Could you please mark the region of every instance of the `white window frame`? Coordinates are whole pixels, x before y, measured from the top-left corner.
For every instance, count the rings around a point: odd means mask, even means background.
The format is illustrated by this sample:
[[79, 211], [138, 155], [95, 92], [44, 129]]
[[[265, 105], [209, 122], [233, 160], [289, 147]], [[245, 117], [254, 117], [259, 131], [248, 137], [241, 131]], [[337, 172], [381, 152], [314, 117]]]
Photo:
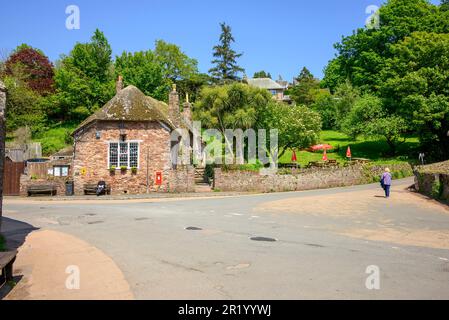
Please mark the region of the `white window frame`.
[[122, 143], [126, 143], [127, 145], [127, 156], [128, 154], [127, 161], [127, 169], [131, 169], [130, 164], [130, 144], [133, 143], [137, 143], [137, 169], [141, 168], [140, 167], [140, 145], [141, 141], [139, 140], [131, 140], [129, 141], [108, 141], [107, 144], [108, 145], [107, 152], [107, 169], [111, 168], [110, 163], [110, 147], [111, 143], [117, 143], [118, 147], [117, 148], [118, 153], [117, 156], [117, 163], [116, 170], [120, 170], [121, 165], [120, 164], [120, 144]]
[[[56, 177], [68, 177], [69, 175], [70, 166], [68, 165], [54, 165], [51, 170], [52, 170], [53, 174], [52, 175]], [[66, 175], [63, 175], [63, 169], [67, 169]], [[58, 174], [58, 175], [56, 174], [57, 172]]]

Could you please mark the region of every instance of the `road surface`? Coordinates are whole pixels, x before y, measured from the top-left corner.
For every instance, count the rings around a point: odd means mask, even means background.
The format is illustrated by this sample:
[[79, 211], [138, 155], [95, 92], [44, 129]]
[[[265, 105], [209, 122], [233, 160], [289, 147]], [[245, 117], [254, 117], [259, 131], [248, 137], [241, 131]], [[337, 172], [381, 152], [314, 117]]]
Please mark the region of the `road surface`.
[[[5, 217], [14, 221], [21, 221], [41, 230], [53, 230], [74, 236], [100, 250], [113, 260], [123, 273], [136, 299], [449, 299], [449, 212], [448, 207], [405, 190], [412, 182], [411, 178], [395, 182], [390, 199], [385, 199], [378, 184], [316, 191], [190, 199], [153, 199], [145, 201], [50, 201], [6, 199]], [[8, 235], [30, 232], [26, 227], [18, 228], [8, 231]]]

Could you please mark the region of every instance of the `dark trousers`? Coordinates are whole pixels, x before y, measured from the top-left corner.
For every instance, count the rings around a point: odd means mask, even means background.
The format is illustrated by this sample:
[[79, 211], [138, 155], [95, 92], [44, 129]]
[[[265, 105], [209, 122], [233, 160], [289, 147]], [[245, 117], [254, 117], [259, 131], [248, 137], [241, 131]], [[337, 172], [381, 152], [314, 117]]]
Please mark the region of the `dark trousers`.
[[387, 198], [390, 196], [390, 187], [392, 186], [388, 185], [384, 185], [385, 195]]

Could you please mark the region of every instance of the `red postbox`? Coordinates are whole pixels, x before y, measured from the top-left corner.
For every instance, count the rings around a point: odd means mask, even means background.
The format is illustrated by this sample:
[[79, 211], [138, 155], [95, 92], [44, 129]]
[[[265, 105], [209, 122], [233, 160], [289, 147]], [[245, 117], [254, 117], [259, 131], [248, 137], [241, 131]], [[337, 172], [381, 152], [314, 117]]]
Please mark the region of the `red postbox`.
[[162, 172], [158, 171], [157, 173], [156, 171], [156, 179], [155, 181], [156, 185], [162, 185]]

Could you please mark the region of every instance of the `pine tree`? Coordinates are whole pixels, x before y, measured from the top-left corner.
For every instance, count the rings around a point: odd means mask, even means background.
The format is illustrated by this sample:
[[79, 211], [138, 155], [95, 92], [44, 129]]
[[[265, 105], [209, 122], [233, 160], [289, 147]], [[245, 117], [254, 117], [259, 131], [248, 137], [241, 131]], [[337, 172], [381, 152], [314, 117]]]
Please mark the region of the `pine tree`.
[[235, 40], [231, 32], [231, 27], [222, 22], [220, 25], [222, 30], [219, 40], [221, 43], [213, 47], [213, 55], [215, 58], [211, 63], [216, 65], [209, 70], [210, 75], [220, 82], [227, 82], [234, 81], [239, 79], [238, 74], [240, 72], [244, 72], [244, 69], [238, 66], [236, 59], [242, 56], [242, 53], [236, 53], [231, 47], [231, 43], [236, 41]]

